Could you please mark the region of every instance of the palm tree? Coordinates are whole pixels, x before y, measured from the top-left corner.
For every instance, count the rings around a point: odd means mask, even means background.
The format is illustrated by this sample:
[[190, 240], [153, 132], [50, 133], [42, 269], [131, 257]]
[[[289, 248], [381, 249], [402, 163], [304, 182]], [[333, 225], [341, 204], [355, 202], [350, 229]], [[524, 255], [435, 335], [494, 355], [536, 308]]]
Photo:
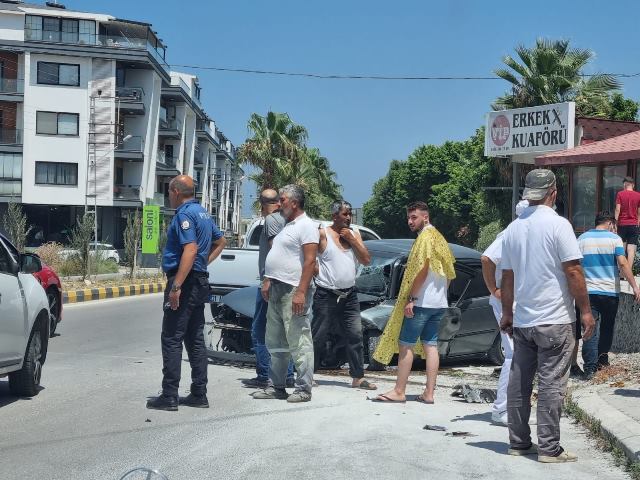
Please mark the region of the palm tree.
[[492, 107], [496, 110], [527, 107], [575, 100], [577, 114], [604, 116], [608, 113], [607, 106], [610, 93], [620, 88], [621, 84], [614, 76], [607, 74], [597, 74], [586, 77], [583, 73], [583, 69], [594, 57], [594, 52], [584, 49], [570, 48], [569, 41], [538, 39], [534, 48], [530, 48], [520, 45], [515, 48], [519, 61], [508, 55], [503, 58], [503, 62], [509, 69], [502, 68], [494, 72], [497, 76], [509, 82], [512, 86], [511, 91], [498, 98]]

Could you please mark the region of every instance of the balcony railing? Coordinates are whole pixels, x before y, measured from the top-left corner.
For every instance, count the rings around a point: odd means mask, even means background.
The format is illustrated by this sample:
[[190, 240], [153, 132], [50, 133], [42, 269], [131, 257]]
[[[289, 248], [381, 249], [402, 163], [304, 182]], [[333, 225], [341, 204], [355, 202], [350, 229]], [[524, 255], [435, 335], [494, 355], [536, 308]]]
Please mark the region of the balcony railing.
[[163, 129], [177, 129], [177, 121], [175, 118], [165, 119], [160, 119], [160, 128]]
[[114, 187], [114, 200], [129, 200], [136, 201], [140, 199], [140, 185], [119, 185], [117, 183]]
[[168, 156], [164, 151], [157, 151], [157, 161], [169, 167], [175, 167], [176, 165], [176, 158], [172, 156]]
[[23, 145], [23, 134], [22, 129], [6, 128], [0, 127], [0, 144], [5, 145]]
[[24, 80], [22, 79], [0, 78], [0, 93], [7, 94], [20, 93], [24, 93]]
[[116, 96], [119, 100], [124, 101], [128, 101], [139, 102], [143, 100], [144, 94], [144, 90], [140, 87], [116, 87]]
[[125, 152], [140, 153], [144, 151], [144, 144], [143, 140], [141, 136], [134, 136], [124, 141], [119, 141], [117, 146], [115, 150], [117, 152]]

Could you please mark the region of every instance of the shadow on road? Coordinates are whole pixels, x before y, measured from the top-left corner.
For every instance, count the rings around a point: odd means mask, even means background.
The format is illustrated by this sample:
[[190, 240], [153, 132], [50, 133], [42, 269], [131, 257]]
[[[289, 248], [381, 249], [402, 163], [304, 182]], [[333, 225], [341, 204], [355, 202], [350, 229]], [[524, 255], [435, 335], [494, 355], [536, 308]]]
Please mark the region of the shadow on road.
[[[4, 381], [0, 381], [0, 408], [7, 406], [18, 401], [29, 401], [33, 398], [29, 397], [22, 397], [16, 396], [11, 393], [9, 389], [9, 384], [8, 380]], [[38, 389], [38, 393], [45, 389], [41, 385]]]
[[477, 421], [489, 423], [492, 423], [491, 418], [491, 412], [481, 413], [471, 414], [463, 416], [457, 417], [451, 420], [451, 422], [468, 421]]
[[508, 449], [508, 444], [504, 442], [488, 441], [482, 441], [478, 442], [467, 442], [467, 445], [474, 447], [483, 449], [491, 451], [500, 454], [506, 454]]
[[616, 395], [627, 397], [640, 398], [640, 389], [617, 389], [613, 392], [615, 396]]

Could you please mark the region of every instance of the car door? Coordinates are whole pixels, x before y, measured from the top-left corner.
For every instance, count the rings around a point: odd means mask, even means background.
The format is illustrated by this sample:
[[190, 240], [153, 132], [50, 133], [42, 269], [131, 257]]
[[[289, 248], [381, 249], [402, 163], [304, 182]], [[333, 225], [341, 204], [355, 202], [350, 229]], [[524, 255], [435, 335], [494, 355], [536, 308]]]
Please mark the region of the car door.
[[456, 264], [456, 270], [457, 278], [451, 282], [449, 293], [450, 297], [450, 303], [456, 303], [462, 313], [461, 325], [454, 338], [450, 343], [448, 357], [469, 355], [484, 354], [491, 346], [498, 332], [498, 327], [489, 302], [489, 293], [482, 277], [481, 265], [474, 263]]
[[24, 295], [17, 275], [13, 273], [16, 262], [0, 238], [0, 369], [20, 362], [24, 354], [26, 346], [25, 334], [26, 326]]

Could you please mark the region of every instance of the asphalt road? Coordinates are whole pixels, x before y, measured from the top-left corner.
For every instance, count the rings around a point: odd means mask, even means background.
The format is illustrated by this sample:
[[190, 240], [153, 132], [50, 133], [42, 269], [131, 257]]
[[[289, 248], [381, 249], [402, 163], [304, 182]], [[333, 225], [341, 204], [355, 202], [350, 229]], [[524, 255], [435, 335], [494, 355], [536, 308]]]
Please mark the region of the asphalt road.
[[[449, 396], [450, 389], [438, 388], [434, 407], [411, 402], [404, 405], [384, 405], [366, 401], [367, 392], [348, 388], [346, 381], [338, 377], [318, 377], [320, 386], [314, 390], [312, 402], [295, 406], [282, 401], [254, 401], [238, 381], [253, 376], [252, 369], [212, 364], [209, 369], [210, 410], [183, 408], [178, 412], [158, 412], [145, 409], [146, 397], [158, 393], [162, 376], [159, 337], [161, 318], [161, 296], [152, 295], [67, 306], [59, 331], [60, 335], [51, 340], [49, 357], [43, 371], [43, 390], [34, 399], [16, 399], [9, 395], [6, 379], [0, 379], [0, 479], [118, 479], [122, 473], [138, 465], [159, 468], [170, 480], [315, 478], [320, 479], [380, 478], [499, 479], [517, 475], [518, 480], [547, 478], [574, 480], [578, 478], [618, 479], [629, 478], [605, 455], [598, 452], [582, 430], [563, 419], [563, 444], [581, 457], [577, 464], [541, 465], [532, 458], [506, 456], [507, 429], [489, 424], [488, 406], [461, 402]], [[466, 431], [474, 436], [456, 437], [421, 429], [426, 424], [444, 425], [451, 431]], [[181, 391], [188, 388], [189, 369], [185, 361]], [[412, 385], [409, 393], [418, 393], [421, 388]]]

